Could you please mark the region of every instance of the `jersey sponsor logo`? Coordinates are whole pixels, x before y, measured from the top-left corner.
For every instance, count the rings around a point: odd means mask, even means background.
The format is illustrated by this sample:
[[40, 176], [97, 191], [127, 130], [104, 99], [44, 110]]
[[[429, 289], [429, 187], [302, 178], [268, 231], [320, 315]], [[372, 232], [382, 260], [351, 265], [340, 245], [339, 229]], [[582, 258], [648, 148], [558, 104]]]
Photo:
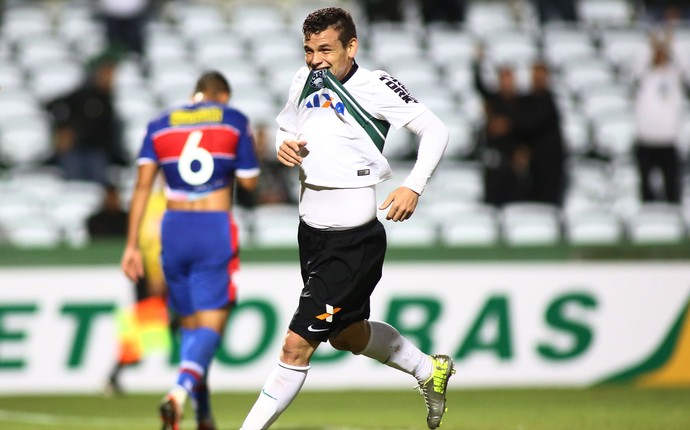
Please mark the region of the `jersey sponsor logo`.
[[203, 108], [191, 110], [176, 110], [170, 113], [169, 119], [169, 123], [171, 126], [186, 125], [211, 122], [220, 123], [223, 119], [223, 110], [218, 107], [212, 107], [208, 108]]
[[417, 99], [413, 97], [403, 84], [396, 79], [389, 75], [382, 74], [379, 79], [396, 94], [406, 103], [418, 103]]
[[314, 95], [311, 100], [306, 103], [306, 108], [331, 108], [337, 112], [338, 114], [343, 115], [345, 111], [345, 106], [342, 102], [332, 99], [329, 93], [323, 92], [325, 93], [315, 94]]

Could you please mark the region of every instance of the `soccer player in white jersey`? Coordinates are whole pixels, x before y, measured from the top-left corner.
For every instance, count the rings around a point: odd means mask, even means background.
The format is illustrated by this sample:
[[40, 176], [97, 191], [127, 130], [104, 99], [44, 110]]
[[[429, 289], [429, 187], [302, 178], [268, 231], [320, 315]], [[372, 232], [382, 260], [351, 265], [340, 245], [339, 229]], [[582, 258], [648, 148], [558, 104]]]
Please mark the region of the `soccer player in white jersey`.
[[393, 327], [385, 322], [370, 320], [370, 297], [381, 276], [386, 247], [386, 234], [382, 223], [377, 219], [376, 184], [391, 177], [393, 172], [381, 152], [389, 126], [405, 127], [421, 137], [416, 164], [402, 185], [386, 197], [378, 209], [387, 210], [386, 219], [399, 223], [410, 218], [429, 178], [440, 161], [448, 140], [448, 129], [428, 108], [413, 98], [401, 83], [383, 71], [370, 71], [359, 66], [354, 60], [358, 45], [355, 25], [350, 14], [343, 9], [332, 7], [318, 10], [308, 15], [303, 25], [306, 66], [297, 72], [290, 87], [288, 102], [277, 118], [279, 129], [276, 140], [279, 161], [287, 166], [299, 168], [301, 184], [298, 239], [301, 269], [304, 286], [277, 363], [242, 426], [243, 430], [268, 429], [300, 391], [310, 367], [310, 359], [321, 342], [329, 341], [334, 348], [360, 354], [416, 377], [428, 411], [427, 422], [429, 429], [437, 428], [445, 411], [447, 382], [454, 371], [453, 359], [446, 355], [427, 355], [406, 339]]

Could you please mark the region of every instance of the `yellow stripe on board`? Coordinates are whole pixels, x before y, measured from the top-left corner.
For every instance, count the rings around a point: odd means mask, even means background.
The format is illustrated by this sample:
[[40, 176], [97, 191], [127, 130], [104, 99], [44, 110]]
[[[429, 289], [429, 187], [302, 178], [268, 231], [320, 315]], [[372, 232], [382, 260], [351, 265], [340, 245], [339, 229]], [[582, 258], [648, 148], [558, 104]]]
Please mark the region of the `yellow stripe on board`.
[[[635, 385], [642, 388], [661, 387], [684, 386], [690, 385], [690, 318], [685, 318], [673, 353], [665, 365], [659, 369], [640, 376]], [[686, 311], [686, 315], [690, 315], [690, 304]]]

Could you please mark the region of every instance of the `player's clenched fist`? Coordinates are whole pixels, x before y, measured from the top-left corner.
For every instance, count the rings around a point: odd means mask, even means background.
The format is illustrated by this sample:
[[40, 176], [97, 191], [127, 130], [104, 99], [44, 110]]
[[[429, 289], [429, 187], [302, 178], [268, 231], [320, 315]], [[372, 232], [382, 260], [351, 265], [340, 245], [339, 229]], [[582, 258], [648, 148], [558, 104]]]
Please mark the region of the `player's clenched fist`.
[[278, 150], [277, 157], [280, 162], [285, 165], [291, 167], [301, 164], [303, 157], [305, 155], [307, 141], [288, 140], [284, 140]]

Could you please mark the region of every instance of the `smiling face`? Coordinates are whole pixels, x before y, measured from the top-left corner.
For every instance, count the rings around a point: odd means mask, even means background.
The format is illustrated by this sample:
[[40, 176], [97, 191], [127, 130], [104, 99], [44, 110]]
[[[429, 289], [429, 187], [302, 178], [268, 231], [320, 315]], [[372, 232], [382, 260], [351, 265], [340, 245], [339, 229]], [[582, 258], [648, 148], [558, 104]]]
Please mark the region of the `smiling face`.
[[348, 73], [352, 67], [354, 58], [358, 47], [358, 43], [356, 38], [352, 38], [344, 43], [340, 40], [340, 33], [331, 26], [318, 33], [312, 33], [304, 37], [305, 60], [308, 67], [313, 70], [324, 69], [328, 69], [338, 80], [342, 80]]

